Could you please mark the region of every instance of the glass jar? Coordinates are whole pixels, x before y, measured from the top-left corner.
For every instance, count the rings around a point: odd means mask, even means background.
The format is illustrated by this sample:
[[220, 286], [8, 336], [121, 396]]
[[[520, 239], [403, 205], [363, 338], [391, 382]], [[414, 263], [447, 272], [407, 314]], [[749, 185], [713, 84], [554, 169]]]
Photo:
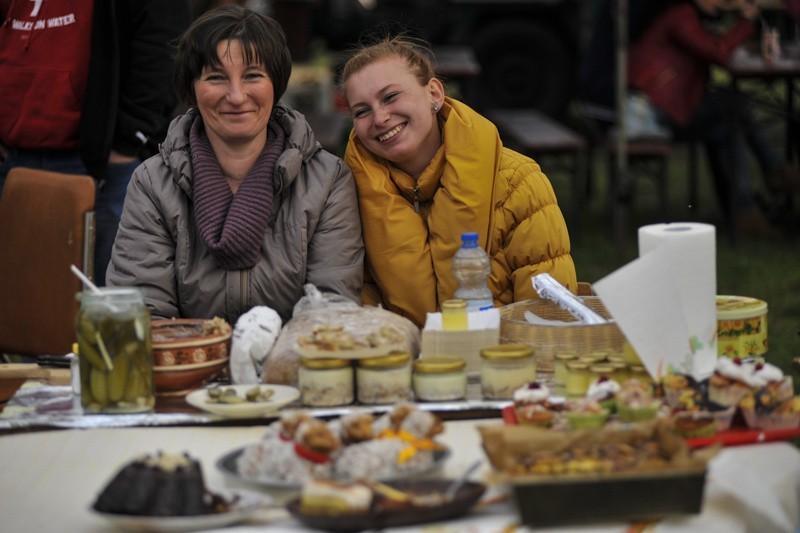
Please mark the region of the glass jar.
[[407, 352], [395, 352], [385, 356], [359, 359], [356, 369], [356, 381], [357, 395], [359, 402], [366, 404], [390, 404], [410, 400], [412, 387], [411, 355]]
[[350, 361], [346, 359], [310, 358], [303, 358], [300, 362], [300, 366], [298, 370], [298, 383], [301, 394], [301, 403], [306, 406], [320, 407], [337, 406], [351, 404], [354, 400], [354, 379], [352, 366]]
[[612, 367], [612, 373], [611, 378], [615, 381], [621, 385], [630, 378], [630, 374], [628, 365], [623, 362], [614, 361], [609, 363]]
[[514, 391], [526, 384], [536, 381], [536, 371], [534, 359], [534, 351], [532, 347], [526, 344], [502, 344], [482, 349], [480, 353], [481, 358], [480, 379], [482, 395], [484, 399], [512, 399]]
[[462, 399], [466, 396], [467, 378], [465, 370], [466, 363], [462, 358], [453, 356], [434, 356], [418, 359], [414, 362], [412, 379], [415, 396], [417, 400], [426, 401], [445, 401]]
[[640, 365], [642, 364], [638, 354], [636, 351], [626, 338], [623, 343], [623, 353], [624, 360], [629, 366]]
[[76, 321], [81, 387], [81, 404], [86, 413], [131, 413], [151, 411], [155, 404], [153, 376], [153, 363], [150, 313], [145, 306], [142, 292], [136, 288], [117, 287], [113, 288], [102, 288], [97, 292], [84, 291], [79, 294], [80, 308]]
[[652, 377], [647, 370], [643, 365], [634, 365], [629, 367], [630, 379], [636, 379], [644, 383], [654, 386], [655, 383]]
[[459, 331], [468, 329], [467, 301], [463, 299], [452, 299], [444, 301], [441, 305], [442, 317], [442, 329], [446, 331]]
[[567, 395], [569, 397], [575, 398], [585, 396], [591, 381], [591, 375], [589, 371], [589, 363], [578, 361], [573, 361], [566, 364], [568, 372], [565, 386]]
[[557, 390], [560, 394], [564, 394], [567, 375], [567, 363], [577, 360], [578, 356], [576, 352], [559, 352], [554, 355], [555, 364], [554, 362], [554, 384]]

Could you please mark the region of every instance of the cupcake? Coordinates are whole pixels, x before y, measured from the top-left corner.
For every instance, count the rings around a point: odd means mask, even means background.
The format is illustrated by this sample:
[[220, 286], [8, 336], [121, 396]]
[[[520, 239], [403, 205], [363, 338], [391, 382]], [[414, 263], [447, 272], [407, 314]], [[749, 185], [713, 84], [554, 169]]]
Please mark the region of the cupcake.
[[585, 429], [596, 429], [602, 427], [608, 418], [609, 414], [609, 410], [603, 407], [600, 403], [589, 397], [580, 399], [567, 401], [563, 414], [570, 429], [580, 430]]
[[717, 431], [717, 420], [709, 411], [683, 411], [676, 414], [674, 418], [674, 429], [680, 435], [686, 438], [696, 438], [713, 436]]
[[664, 394], [665, 403], [673, 408], [679, 408], [679, 401], [681, 397], [689, 394], [693, 394], [696, 390], [699, 394], [699, 384], [692, 376], [674, 372], [668, 372], [662, 379], [661, 383]]
[[652, 387], [648, 384], [635, 379], [630, 379], [623, 384], [617, 396], [617, 412], [621, 421], [626, 422], [633, 422], [653, 419], [657, 414], [661, 406], [661, 401], [653, 397]]
[[513, 395], [514, 406], [517, 418], [519, 424], [533, 425], [543, 427], [549, 427], [552, 423], [555, 415], [548, 404], [550, 393], [549, 389], [544, 385], [537, 383], [528, 383], [515, 391]]
[[596, 402], [604, 409], [611, 413], [616, 410], [616, 398], [621, 388], [620, 384], [606, 376], [601, 376], [589, 385], [586, 396], [587, 398]]
[[717, 362], [714, 372], [710, 378], [708, 392], [710, 400], [722, 405], [731, 406], [737, 405], [741, 399], [764, 381], [755, 377], [753, 373], [753, 365], [744, 363], [739, 358], [731, 359], [722, 356]]
[[724, 406], [708, 400], [705, 390], [701, 385], [696, 388], [689, 388], [682, 391], [672, 407], [677, 415], [684, 413], [691, 413], [696, 417], [703, 415], [709, 417], [713, 417], [716, 421], [716, 432], [724, 431], [729, 429], [736, 410], [736, 406]]
[[782, 400], [787, 399], [793, 396], [793, 382], [791, 376], [785, 376], [782, 370], [776, 366], [761, 360], [755, 363], [753, 367], [753, 377], [756, 382], [757, 386], [762, 386], [771, 389], [778, 400]]
[[739, 405], [748, 427], [754, 429], [769, 430], [790, 429], [800, 427], [800, 396], [793, 396], [787, 399], [780, 399], [775, 395], [775, 391], [767, 387], [763, 387], [743, 397]]

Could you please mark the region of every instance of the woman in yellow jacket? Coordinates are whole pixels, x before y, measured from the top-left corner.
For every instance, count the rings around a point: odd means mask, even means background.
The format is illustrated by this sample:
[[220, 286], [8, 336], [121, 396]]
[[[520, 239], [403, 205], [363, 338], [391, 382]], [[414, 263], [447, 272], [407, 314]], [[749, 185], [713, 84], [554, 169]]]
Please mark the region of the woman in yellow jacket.
[[489, 286], [497, 306], [536, 297], [530, 278], [546, 271], [575, 293], [577, 285], [568, 232], [552, 186], [535, 161], [503, 146], [495, 125], [464, 104], [445, 96], [443, 84], [435, 76], [427, 47], [397, 35], [360, 49], [348, 60], [342, 72], [342, 87], [354, 124], [344, 158], [355, 176], [367, 258], [366, 283], [361, 295], [364, 304], [379, 304], [423, 326], [427, 313], [438, 311], [440, 302], [452, 298], [457, 286], [451, 270], [451, 260], [461, 244], [460, 234], [470, 231], [479, 232], [479, 241], [491, 259]]

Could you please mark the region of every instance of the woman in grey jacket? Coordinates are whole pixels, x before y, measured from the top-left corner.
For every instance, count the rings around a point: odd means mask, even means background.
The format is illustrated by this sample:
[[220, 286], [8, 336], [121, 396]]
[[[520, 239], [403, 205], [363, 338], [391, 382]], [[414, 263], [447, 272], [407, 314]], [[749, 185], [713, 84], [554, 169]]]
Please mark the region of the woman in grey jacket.
[[283, 31], [275, 21], [234, 5], [209, 11], [194, 22], [181, 39], [177, 53], [175, 78], [178, 92], [192, 108], [172, 122], [159, 154], [145, 161], [133, 174], [107, 275], [107, 284], [142, 287], [147, 305], [155, 317], [225, 318], [231, 323], [254, 305], [268, 305], [287, 321], [307, 282], [360, 302], [364, 252], [352, 173], [340, 159], [322, 150], [303, 116], [278, 101], [285, 92], [291, 70], [291, 60]]

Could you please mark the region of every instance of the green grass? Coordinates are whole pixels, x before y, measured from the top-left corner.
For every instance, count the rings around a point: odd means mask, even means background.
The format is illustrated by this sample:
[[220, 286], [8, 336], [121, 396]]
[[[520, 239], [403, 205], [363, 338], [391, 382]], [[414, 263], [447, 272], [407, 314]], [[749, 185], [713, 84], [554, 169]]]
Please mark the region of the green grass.
[[[717, 294], [752, 296], [768, 303], [768, 322], [769, 350], [765, 358], [796, 378], [792, 365], [793, 358], [800, 355], [800, 237], [797, 231], [769, 238], [741, 235], [735, 247], [731, 244], [727, 228], [713, 193], [704, 154], [699, 159], [699, 204], [695, 210], [688, 210], [687, 151], [679, 146], [669, 161], [669, 191], [670, 221], [696, 221], [716, 225], [717, 256]], [[607, 189], [607, 174], [602, 152], [593, 156], [594, 190], [579, 224], [568, 214], [572, 204], [571, 178], [555, 171], [550, 173], [545, 159], [543, 168], [552, 181], [569, 224], [578, 279], [582, 281], [595, 282], [638, 256], [636, 229], [642, 225], [661, 222], [656, 182], [646, 176], [636, 175], [636, 189], [631, 208], [630, 220], [624, 233], [625, 246], [618, 249], [613, 235]], [[780, 128], [772, 128], [768, 133], [775, 138], [776, 148], [782, 154]]]

